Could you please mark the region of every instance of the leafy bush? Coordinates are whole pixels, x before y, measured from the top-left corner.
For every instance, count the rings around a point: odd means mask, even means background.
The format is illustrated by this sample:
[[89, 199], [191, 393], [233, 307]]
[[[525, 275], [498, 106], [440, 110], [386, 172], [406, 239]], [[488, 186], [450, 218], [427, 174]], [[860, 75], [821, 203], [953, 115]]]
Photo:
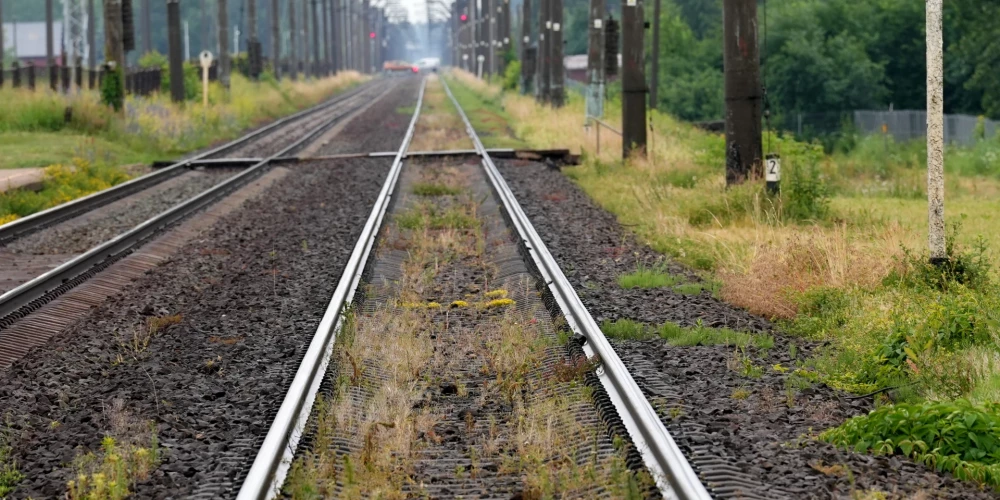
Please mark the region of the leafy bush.
[[965, 400], [952, 402], [933, 402], [918, 404], [900, 404], [881, 407], [864, 416], [854, 417], [838, 427], [822, 432], [820, 439], [838, 446], [850, 448], [857, 452], [869, 452], [879, 455], [902, 454], [937, 470], [950, 472], [960, 479], [974, 481], [1000, 488], [1000, 404], [975, 405]]
[[46, 169], [42, 189], [38, 191], [15, 189], [0, 194], [0, 222], [8, 222], [17, 218], [99, 191], [128, 180], [129, 176], [122, 170], [116, 167], [94, 164], [82, 159], [77, 159], [72, 166], [53, 166]]
[[991, 257], [985, 238], [979, 236], [971, 248], [966, 249], [956, 244], [961, 228], [961, 221], [951, 225], [946, 235], [946, 261], [938, 263], [931, 263], [928, 253], [914, 254], [908, 250], [904, 250], [904, 256], [899, 263], [899, 269], [889, 275], [886, 279], [886, 284], [908, 286], [946, 291], [958, 285], [975, 290], [981, 290], [990, 285]]
[[782, 187], [781, 201], [782, 213], [785, 219], [793, 221], [815, 221], [825, 219], [829, 212], [829, 191], [816, 166], [810, 165], [787, 169], [788, 173]]
[[503, 77], [502, 86], [504, 90], [513, 91], [518, 90], [520, 81], [521, 71], [521, 61], [515, 60], [508, 63], [505, 69]]
[[111, 107], [116, 111], [121, 111], [123, 104], [125, 95], [124, 80], [124, 73], [122, 68], [115, 68], [114, 70], [106, 72], [100, 87], [102, 102]]

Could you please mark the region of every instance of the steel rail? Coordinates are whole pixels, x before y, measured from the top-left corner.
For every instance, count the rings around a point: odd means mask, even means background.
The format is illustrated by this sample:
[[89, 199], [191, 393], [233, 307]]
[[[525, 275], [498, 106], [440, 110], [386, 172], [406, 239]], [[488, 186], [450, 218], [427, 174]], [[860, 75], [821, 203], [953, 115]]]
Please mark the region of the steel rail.
[[327, 130], [336, 122], [349, 115], [353, 107], [332, 117], [284, 149], [205, 191], [151, 218], [128, 231], [109, 240], [0, 296], [0, 327], [5, 326], [30, 313], [33, 308], [24, 311], [25, 306], [40, 306], [52, 298], [52, 292], [62, 287], [75, 285], [74, 280], [89, 272], [94, 268], [122, 256], [164, 228], [236, 190], [262, 174], [272, 159], [288, 155]]
[[341, 278], [285, 397], [238, 494], [237, 500], [256, 500], [274, 498], [283, 483], [313, 406], [321, 382], [330, 360], [334, 343], [342, 325], [345, 308], [351, 303], [393, 195], [402, 167], [402, 160], [412, 138], [420, 112], [426, 84], [426, 78], [421, 83], [415, 111], [399, 150], [396, 154], [385, 182], [344, 270]]
[[185, 168], [207, 160], [211, 157], [245, 144], [298, 119], [325, 110], [359, 94], [370, 86], [361, 84], [358, 88], [334, 97], [323, 103], [281, 119], [232, 141], [148, 174], [78, 199], [21, 218], [0, 226], [0, 244], [4, 244], [44, 228], [74, 217], [153, 186], [182, 173]]
[[602, 385], [607, 392], [644, 462], [651, 472], [664, 498], [686, 500], [707, 500], [711, 497], [631, 375], [606, 338], [534, 228], [478, 137], [468, 118], [442, 77], [445, 90], [464, 122], [469, 135], [482, 158], [482, 165], [522, 241], [574, 332], [587, 338], [584, 349], [589, 358], [596, 355], [601, 364], [597, 374]]

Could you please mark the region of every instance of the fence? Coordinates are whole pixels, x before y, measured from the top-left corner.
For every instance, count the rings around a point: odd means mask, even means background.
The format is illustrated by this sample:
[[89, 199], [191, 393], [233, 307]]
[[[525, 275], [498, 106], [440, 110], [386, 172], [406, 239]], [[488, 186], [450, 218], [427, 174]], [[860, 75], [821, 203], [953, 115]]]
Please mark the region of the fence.
[[[0, 69], [0, 88], [23, 88], [32, 90], [43, 89], [52, 89], [67, 92], [73, 87], [91, 89], [99, 89], [105, 72], [103, 67], [97, 70], [77, 65], [75, 73], [70, 66], [37, 66], [30, 64], [22, 66], [16, 61], [8, 69]], [[146, 69], [134, 68], [126, 71], [125, 80], [125, 89], [128, 94], [147, 96], [161, 89], [162, 71], [159, 67]]]
[[[823, 139], [840, 136], [845, 133], [855, 132], [864, 135], [875, 135], [888, 134], [897, 142], [905, 142], [926, 137], [926, 112], [919, 110], [857, 110], [846, 112], [814, 113], [806, 114], [788, 114], [775, 120], [774, 125], [777, 129], [795, 132], [796, 136], [808, 140], [816, 138]], [[945, 116], [945, 139], [947, 143], [966, 145], [974, 144], [980, 132], [986, 137], [995, 137], [1000, 127], [1000, 122], [984, 119], [981, 131], [979, 127], [980, 117], [968, 115], [950, 114]]]

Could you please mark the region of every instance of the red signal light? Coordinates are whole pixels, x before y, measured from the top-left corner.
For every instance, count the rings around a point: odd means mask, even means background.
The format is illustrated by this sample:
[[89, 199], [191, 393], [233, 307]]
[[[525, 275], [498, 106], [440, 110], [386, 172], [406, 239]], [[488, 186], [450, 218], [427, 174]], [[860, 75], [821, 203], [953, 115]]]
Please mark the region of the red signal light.
[[371, 39], [375, 39], [376, 38], [376, 34], [375, 32], [371, 32], [370, 31], [369, 36]]
[[410, 69], [412, 69], [412, 72], [417, 73], [419, 72], [419, 68], [415, 66], [414, 66]]
[[467, 21], [468, 17], [466, 14], [461, 14], [460, 16], [460, 20], [463, 22]]

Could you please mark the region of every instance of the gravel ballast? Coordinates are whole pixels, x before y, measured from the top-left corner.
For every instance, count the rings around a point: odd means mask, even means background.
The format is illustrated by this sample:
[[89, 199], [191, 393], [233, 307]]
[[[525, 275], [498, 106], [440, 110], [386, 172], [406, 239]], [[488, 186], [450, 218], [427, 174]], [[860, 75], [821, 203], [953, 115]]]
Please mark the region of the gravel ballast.
[[397, 77], [406, 79], [390, 93], [375, 103], [361, 115], [351, 120], [343, 131], [320, 149], [317, 155], [331, 155], [357, 153], [385, 152], [398, 150], [413, 114], [413, 108], [419, 93], [420, 83], [419, 78]]
[[[716, 299], [707, 291], [694, 295], [683, 295], [668, 289], [626, 290], [618, 287], [617, 276], [634, 270], [637, 262], [654, 262], [662, 257], [636, 239], [559, 171], [538, 163], [507, 161], [498, 165], [524, 210], [596, 320], [631, 319], [655, 326], [669, 320], [689, 327], [700, 320], [706, 325], [774, 335], [774, 347], [765, 351], [749, 348], [746, 355], [765, 370], [761, 378], [747, 378], [728, 367], [736, 354], [733, 347], [717, 346], [676, 347], [660, 340], [612, 342], [679, 445], [691, 459], [696, 450], [721, 459], [737, 472], [727, 474], [730, 483], [708, 480], [717, 498], [851, 498], [856, 494], [879, 490], [892, 498], [997, 498], [993, 493], [899, 457], [876, 457], [844, 451], [812, 439], [818, 432], [871, 410], [871, 398], [847, 399], [851, 396], [820, 385], [789, 392], [786, 381], [789, 374], [772, 369], [775, 364], [795, 368], [795, 359], [807, 359], [813, 345], [781, 335], [767, 321]], [[695, 274], [673, 262], [666, 269], [689, 282], [698, 282]], [[712, 470], [707, 461], [691, 460], [696, 469]]]
[[[0, 374], [0, 398], [11, 424], [13, 455], [25, 477], [13, 496], [43, 498], [61, 496], [76, 472], [69, 464], [84, 451], [98, 449], [104, 434], [112, 430], [108, 410], [120, 399], [134, 420], [157, 422], [164, 462], [134, 491], [139, 498], [231, 496], [233, 482], [252, 459], [325, 308], [387, 172], [389, 160], [364, 159], [296, 167], [295, 172], [219, 224], [202, 239], [186, 247], [175, 258], [129, 286], [67, 332], [15, 364], [7, 373]], [[157, 333], [146, 350], [137, 356], [119, 344], [151, 317], [181, 316], [180, 322]]]

